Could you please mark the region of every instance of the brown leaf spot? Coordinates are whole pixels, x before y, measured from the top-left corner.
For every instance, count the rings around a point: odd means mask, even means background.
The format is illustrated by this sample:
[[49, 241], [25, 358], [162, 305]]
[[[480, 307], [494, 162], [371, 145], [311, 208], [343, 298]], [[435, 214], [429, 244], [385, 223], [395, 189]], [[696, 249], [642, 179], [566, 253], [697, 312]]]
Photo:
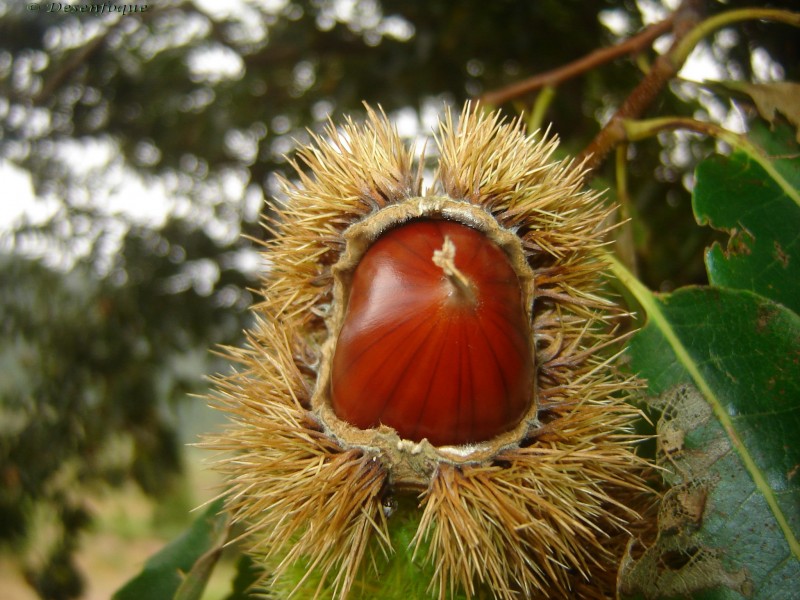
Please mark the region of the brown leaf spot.
[[756, 321], [756, 331], [759, 333], [763, 333], [765, 329], [769, 326], [771, 322], [778, 314], [777, 308], [763, 304], [759, 305], [757, 318]]
[[686, 533], [701, 526], [708, 493], [706, 485], [702, 482], [693, 482], [679, 485], [667, 491], [659, 507], [658, 520], [658, 527], [661, 534], [675, 534]]
[[730, 237], [727, 248], [724, 254], [728, 258], [737, 255], [745, 256], [750, 255], [752, 246], [755, 241], [755, 236], [742, 226], [742, 230], [733, 227], [730, 231]]
[[776, 260], [781, 264], [783, 268], [788, 268], [789, 262], [789, 255], [786, 254], [777, 240], [774, 240], [774, 255]]
[[674, 455], [680, 452], [684, 446], [685, 433], [679, 429], [669, 429], [659, 436], [658, 441], [661, 450], [667, 455]]

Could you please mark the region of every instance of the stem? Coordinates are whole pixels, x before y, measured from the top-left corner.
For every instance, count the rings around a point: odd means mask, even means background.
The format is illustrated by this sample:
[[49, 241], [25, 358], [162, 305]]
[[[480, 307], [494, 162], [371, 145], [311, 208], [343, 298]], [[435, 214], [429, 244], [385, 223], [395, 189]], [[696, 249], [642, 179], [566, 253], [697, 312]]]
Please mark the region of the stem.
[[616, 147], [615, 167], [616, 191], [619, 208], [618, 209], [619, 233], [615, 239], [617, 250], [624, 264], [635, 273], [637, 269], [634, 235], [631, 216], [631, 200], [628, 193], [626, 168], [627, 164], [627, 153], [628, 145], [624, 143]]
[[481, 104], [496, 106], [502, 104], [543, 87], [556, 86], [562, 82], [588, 71], [600, 65], [611, 61], [621, 56], [640, 52], [659, 36], [669, 31], [672, 26], [672, 16], [663, 21], [649, 26], [634, 36], [613, 46], [596, 50], [570, 63], [497, 90], [488, 92], [481, 98]]
[[471, 282], [455, 265], [454, 261], [455, 259], [456, 247], [449, 236], [445, 236], [442, 248], [434, 251], [432, 259], [435, 265], [441, 268], [457, 295], [471, 305], [475, 305], [477, 301]]
[[745, 9], [732, 10], [724, 12], [704, 20], [683, 37], [670, 53], [671, 60], [677, 65], [682, 65], [687, 59], [695, 47], [702, 39], [718, 29], [738, 22], [752, 20], [764, 20], [784, 23], [800, 28], [800, 13], [793, 13], [785, 10], [754, 8], [743, 8]]
[[532, 109], [531, 115], [527, 123], [527, 132], [532, 133], [541, 129], [545, 114], [555, 96], [555, 88], [551, 86], [545, 86], [537, 96]]
[[718, 138], [746, 154], [761, 167], [779, 186], [785, 194], [800, 206], [800, 190], [796, 189], [775, 167], [773, 163], [761, 148], [752, 142], [745, 136], [732, 132], [716, 124], [699, 121], [690, 118], [676, 117], [665, 117], [638, 121], [634, 120], [623, 120], [622, 127], [627, 141], [636, 141], [651, 137], [662, 131], [683, 129]]

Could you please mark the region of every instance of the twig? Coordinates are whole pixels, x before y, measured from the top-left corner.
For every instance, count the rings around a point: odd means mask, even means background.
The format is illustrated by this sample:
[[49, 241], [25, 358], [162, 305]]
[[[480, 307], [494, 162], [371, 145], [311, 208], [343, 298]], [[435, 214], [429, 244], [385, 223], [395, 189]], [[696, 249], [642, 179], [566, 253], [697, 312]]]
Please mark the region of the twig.
[[677, 64], [683, 64], [699, 41], [720, 28], [739, 22], [753, 20], [760, 20], [784, 23], [796, 27], [800, 27], [800, 13], [777, 9], [759, 8], [745, 8], [736, 10], [730, 10], [708, 18], [689, 31], [677, 45], [672, 53], [671, 59]]
[[662, 21], [649, 26], [634, 36], [616, 45], [596, 50], [577, 60], [557, 68], [497, 90], [488, 92], [481, 97], [481, 104], [497, 106], [504, 103], [546, 86], [555, 86], [562, 82], [626, 54], [634, 54], [640, 52], [659, 36], [669, 31], [672, 27], [672, 16]]
[[674, 14], [673, 27], [674, 40], [668, 52], [658, 57], [649, 72], [632, 91], [609, 121], [577, 158], [577, 164], [582, 164], [590, 173], [587, 177], [603, 162], [608, 154], [617, 144], [626, 139], [622, 123], [624, 119], [637, 118], [649, 107], [671, 78], [675, 76], [683, 64], [675, 64], [672, 59], [672, 54], [680, 45], [682, 40], [700, 21], [699, 11], [695, 10], [698, 0], [684, 0]]
[[47, 79], [40, 90], [32, 99], [33, 105], [38, 105], [50, 99], [53, 94], [68, 80], [78, 68], [86, 64], [90, 58], [97, 50], [103, 46], [106, 40], [120, 19], [117, 20], [102, 33], [98, 35], [86, 44], [68, 56], [64, 63], [62, 63], [52, 76]]
[[[83, 46], [72, 52], [50, 77], [45, 81], [38, 93], [33, 96], [31, 100], [34, 105], [39, 105], [49, 100], [81, 66], [85, 65], [96, 52], [103, 48], [107, 39], [123, 21], [123, 17], [119, 13], [116, 18], [108, 19], [105, 31], [95, 37]], [[141, 14], [138, 18], [143, 22], [149, 21], [155, 11], [151, 11]]]
[[611, 119], [577, 158], [578, 163], [593, 171], [601, 164], [612, 149], [621, 142], [629, 140], [623, 121], [639, 118], [651, 104], [671, 78], [675, 77], [694, 48], [702, 39], [721, 27], [745, 20], [766, 20], [780, 22], [795, 26], [800, 26], [800, 14], [782, 10], [753, 8], [728, 11], [701, 21], [692, 6], [697, 0], [685, 0], [676, 11], [673, 43], [668, 52], [657, 59], [652, 69], [626, 99]]

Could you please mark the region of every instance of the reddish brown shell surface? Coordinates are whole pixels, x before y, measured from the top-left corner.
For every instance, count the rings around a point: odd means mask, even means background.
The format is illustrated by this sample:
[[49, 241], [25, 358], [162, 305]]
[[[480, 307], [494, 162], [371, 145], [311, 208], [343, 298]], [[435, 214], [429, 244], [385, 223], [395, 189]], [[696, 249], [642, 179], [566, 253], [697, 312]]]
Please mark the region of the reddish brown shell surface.
[[[333, 356], [330, 396], [332, 407], [338, 417], [364, 430], [383, 424], [393, 427], [402, 438], [419, 441], [425, 438], [436, 446], [464, 444], [488, 440], [516, 426], [531, 406], [533, 373], [529, 326], [518, 278], [505, 253], [481, 232], [454, 221], [421, 218], [386, 232], [369, 248], [353, 272], [346, 313]], [[450, 241], [455, 269], [468, 288], [459, 287], [433, 255], [446, 247], [445, 239]]]

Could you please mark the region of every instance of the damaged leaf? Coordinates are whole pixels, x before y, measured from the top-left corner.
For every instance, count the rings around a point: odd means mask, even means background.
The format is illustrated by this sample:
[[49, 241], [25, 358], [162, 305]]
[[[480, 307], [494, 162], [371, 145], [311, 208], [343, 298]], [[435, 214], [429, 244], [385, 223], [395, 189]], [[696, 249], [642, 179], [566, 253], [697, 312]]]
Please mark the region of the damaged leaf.
[[[726, 249], [717, 243], [706, 251], [706, 262], [710, 283], [720, 286], [749, 290], [776, 301], [800, 314], [800, 207], [770, 175], [744, 152], [735, 151], [730, 157], [715, 156], [701, 162], [696, 171], [696, 183], [693, 193], [693, 207], [698, 223], [729, 232], [730, 238]], [[792, 166], [800, 171], [800, 148], [774, 135], [767, 137], [772, 146], [766, 150], [787, 183], [798, 189]]]
[[762, 83], [752, 83], [744, 81], [721, 81], [714, 84], [748, 96], [754, 103], [759, 113], [765, 120], [774, 125], [778, 114], [780, 114], [795, 127], [797, 143], [800, 143], [800, 103], [798, 99], [800, 95], [800, 83], [788, 81], [778, 81]]
[[685, 288], [669, 295], [653, 295], [636, 281], [626, 282], [649, 315], [646, 326], [633, 338], [629, 350], [633, 369], [648, 379], [655, 413], [660, 413], [658, 455], [668, 489], [659, 508], [659, 539], [637, 560], [629, 559], [622, 567], [620, 582], [620, 596], [652, 599], [680, 597], [794, 599], [800, 578], [800, 444], [800, 382], [797, 375], [800, 364], [800, 318], [785, 307], [746, 291], [710, 288]]
[[[701, 590], [716, 590], [723, 594], [731, 592], [747, 597], [752, 595], [754, 586], [748, 568], [727, 562], [723, 549], [712, 545], [703, 533], [703, 528], [709, 528], [719, 516], [719, 496], [731, 490], [745, 511], [747, 499], [742, 496], [750, 493], [746, 472], [741, 468], [722, 427], [713, 417], [713, 412], [701, 394], [690, 384], [681, 384], [651, 402], [651, 407], [662, 414], [658, 424], [658, 440], [657, 461], [669, 486], [659, 507], [657, 541], [636, 561], [627, 560], [621, 588], [623, 595], [638, 591], [648, 598], [665, 598], [690, 595]], [[765, 513], [763, 505], [759, 512]]]

